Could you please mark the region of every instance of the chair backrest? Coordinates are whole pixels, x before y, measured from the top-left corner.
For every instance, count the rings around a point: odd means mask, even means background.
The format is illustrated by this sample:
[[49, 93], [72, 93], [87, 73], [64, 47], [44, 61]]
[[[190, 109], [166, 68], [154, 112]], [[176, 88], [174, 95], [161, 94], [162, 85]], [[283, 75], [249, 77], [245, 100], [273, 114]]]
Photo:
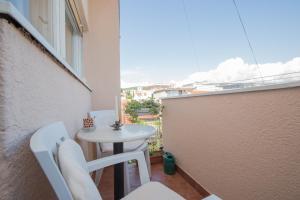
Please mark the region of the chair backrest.
[[96, 186], [89, 173], [88, 166], [81, 148], [73, 139], [68, 139], [61, 143], [58, 151], [60, 168], [65, 180], [68, 185], [71, 192], [74, 198], [74, 199], [89, 200], [100, 200], [102, 199], [98, 190]]
[[31, 137], [30, 144], [31, 149], [43, 170], [47, 177], [56, 194], [59, 199], [67, 200], [71, 200], [73, 199], [70, 191], [60, 171], [57, 163], [58, 159], [57, 160], [58, 147], [60, 143], [66, 139], [70, 138], [64, 125], [63, 122], [58, 122], [51, 124], [41, 128]]
[[115, 111], [113, 110], [100, 110], [96, 111], [93, 111], [89, 112], [90, 116], [95, 118], [95, 122], [96, 126], [100, 127], [103, 126], [109, 126], [113, 124], [114, 124], [116, 118], [115, 115]]

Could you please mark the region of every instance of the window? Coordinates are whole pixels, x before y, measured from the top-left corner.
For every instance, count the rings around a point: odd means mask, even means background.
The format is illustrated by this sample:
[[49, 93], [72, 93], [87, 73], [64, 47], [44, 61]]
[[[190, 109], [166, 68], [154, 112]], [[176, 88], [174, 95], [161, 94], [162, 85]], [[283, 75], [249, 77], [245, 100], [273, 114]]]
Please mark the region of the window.
[[44, 38], [55, 50], [68, 64], [73, 70], [76, 74], [81, 76], [82, 66], [82, 37], [81, 32], [76, 21], [72, 10], [68, 0], [9, 0], [17, 9], [31, 24]]
[[74, 47], [73, 43], [74, 39], [74, 30], [69, 18], [66, 13], [65, 29], [65, 33], [66, 37], [65, 36], [66, 54], [66, 61], [71, 65], [75, 64], [74, 63], [74, 56], [73, 58], [74, 51], [73, 53]]
[[53, 37], [53, 10], [52, 12], [53, 6], [53, 0], [11, 0], [11, 1], [15, 6], [31, 23], [46, 39], [53, 47], [54, 40]]
[[81, 43], [82, 43], [81, 35], [78, 27], [76, 21], [71, 13], [72, 13], [71, 9], [68, 3], [66, 3], [65, 12], [65, 56], [66, 60], [72, 67], [74, 69], [79, 73], [80, 73], [81, 63], [81, 59], [82, 55], [81, 51], [82, 47]]

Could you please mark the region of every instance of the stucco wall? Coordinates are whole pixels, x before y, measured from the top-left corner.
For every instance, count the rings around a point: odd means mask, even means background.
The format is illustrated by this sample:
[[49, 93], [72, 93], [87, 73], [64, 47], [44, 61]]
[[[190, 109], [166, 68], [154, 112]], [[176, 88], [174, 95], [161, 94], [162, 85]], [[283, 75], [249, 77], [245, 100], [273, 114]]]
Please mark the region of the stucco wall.
[[42, 126], [55, 121], [60, 120], [64, 122], [69, 132], [73, 137], [82, 124], [81, 120], [91, 108], [91, 102], [90, 91], [77, 80], [54, 61], [50, 56], [45, 53], [20, 31], [3, 19], [0, 19], [0, 179], [0, 199], [53, 199], [55, 197], [49, 184], [29, 149], [29, 141], [30, 137], [36, 130]]
[[300, 97], [300, 86], [296, 88], [229, 94], [163, 100], [164, 109], [163, 116], [163, 139], [165, 150], [173, 153], [177, 159], [177, 164], [200, 184], [210, 192], [215, 193], [224, 199], [237, 200], [264, 200], [268, 199], [277, 200], [291, 200], [300, 199]]
[[88, 15], [89, 31], [84, 34], [84, 62], [86, 69], [86, 78], [93, 91], [92, 98], [92, 106], [93, 110], [104, 109], [110, 109], [114, 108], [114, 99], [116, 95], [120, 95], [120, 63], [119, 40], [119, 15], [118, 0], [89, 0], [88, 6]]

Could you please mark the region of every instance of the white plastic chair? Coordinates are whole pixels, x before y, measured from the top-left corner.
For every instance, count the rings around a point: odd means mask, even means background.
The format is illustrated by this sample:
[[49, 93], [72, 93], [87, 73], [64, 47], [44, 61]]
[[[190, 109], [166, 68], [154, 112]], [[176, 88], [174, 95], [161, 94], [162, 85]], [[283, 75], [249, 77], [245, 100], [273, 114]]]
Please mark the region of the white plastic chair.
[[[124, 152], [139, 151], [143, 151], [146, 159], [149, 176], [151, 177], [151, 165], [149, 152], [148, 145], [147, 141], [143, 140], [139, 140], [137, 141], [129, 142], [125, 142], [124, 145]], [[115, 111], [113, 110], [100, 110], [96, 111], [92, 111], [88, 114], [93, 118], [95, 118], [95, 121], [96, 127], [107, 126], [108, 126], [112, 125], [115, 121]], [[108, 156], [113, 154], [113, 144], [111, 143], [100, 143], [97, 147], [97, 158]], [[126, 161], [124, 164], [124, 176], [125, 174], [124, 180], [125, 184], [124, 185], [124, 190], [126, 194], [130, 192], [130, 183], [128, 165]], [[99, 184], [102, 172], [103, 171], [97, 171], [95, 181], [97, 185]]]
[[[30, 147], [47, 177], [57, 196], [60, 200], [85, 199], [83, 198], [77, 198], [78, 190], [74, 191], [74, 185], [72, 181], [79, 182], [80, 190], [88, 189], [95, 194], [85, 193], [83, 190], [82, 194], [87, 194], [94, 197], [93, 199], [102, 199], [95, 187], [96, 187], [88, 173], [101, 169], [105, 167], [130, 160], [137, 160], [139, 169], [141, 186], [124, 198], [125, 200], [138, 199], [169, 199], [180, 200], [184, 199], [179, 195], [163, 185], [156, 182], [150, 182], [150, 180], [143, 152], [139, 151], [124, 153], [86, 162], [82, 151], [79, 145], [74, 141], [70, 139], [66, 130], [62, 122], [57, 122], [39, 129], [31, 138], [30, 143]], [[67, 162], [70, 166], [79, 171], [84, 173], [84, 176], [79, 176], [78, 173], [73, 173], [73, 170], [66, 170], [65, 165]], [[69, 172], [63, 176], [56, 161], [59, 159], [63, 172]], [[58, 151], [60, 156], [58, 159]], [[83, 186], [91, 186], [88, 188]]]

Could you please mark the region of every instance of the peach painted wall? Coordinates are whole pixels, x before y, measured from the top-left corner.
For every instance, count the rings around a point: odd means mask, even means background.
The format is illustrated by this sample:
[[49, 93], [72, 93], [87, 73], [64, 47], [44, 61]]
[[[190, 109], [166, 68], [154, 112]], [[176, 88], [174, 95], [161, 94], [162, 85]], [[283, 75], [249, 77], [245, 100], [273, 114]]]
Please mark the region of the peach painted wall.
[[81, 127], [82, 123], [82, 119], [91, 108], [91, 95], [89, 90], [69, 73], [65, 70], [45, 52], [13, 25], [8, 23], [5, 19], [0, 19], [0, 199], [55, 199], [54, 194], [47, 180], [29, 148], [29, 141], [31, 136], [36, 130], [42, 126], [55, 121], [63, 121], [72, 137]]
[[120, 95], [120, 63], [119, 40], [119, 15], [118, 0], [89, 0], [88, 15], [89, 31], [84, 34], [84, 62], [86, 70], [86, 78], [93, 91], [92, 96], [92, 107], [94, 110], [103, 109], [110, 109], [114, 108], [114, 99], [116, 95]]
[[163, 116], [163, 139], [165, 150], [173, 153], [177, 160], [177, 164], [200, 184], [210, 192], [218, 195], [226, 200], [264, 200], [268, 199], [277, 200], [293, 200], [300, 199], [300, 87], [240, 93], [170, 99], [163, 100], [164, 109]]
[[85, 18], [88, 24], [88, 1], [90, 0], [81, 0], [80, 2], [82, 6]]

